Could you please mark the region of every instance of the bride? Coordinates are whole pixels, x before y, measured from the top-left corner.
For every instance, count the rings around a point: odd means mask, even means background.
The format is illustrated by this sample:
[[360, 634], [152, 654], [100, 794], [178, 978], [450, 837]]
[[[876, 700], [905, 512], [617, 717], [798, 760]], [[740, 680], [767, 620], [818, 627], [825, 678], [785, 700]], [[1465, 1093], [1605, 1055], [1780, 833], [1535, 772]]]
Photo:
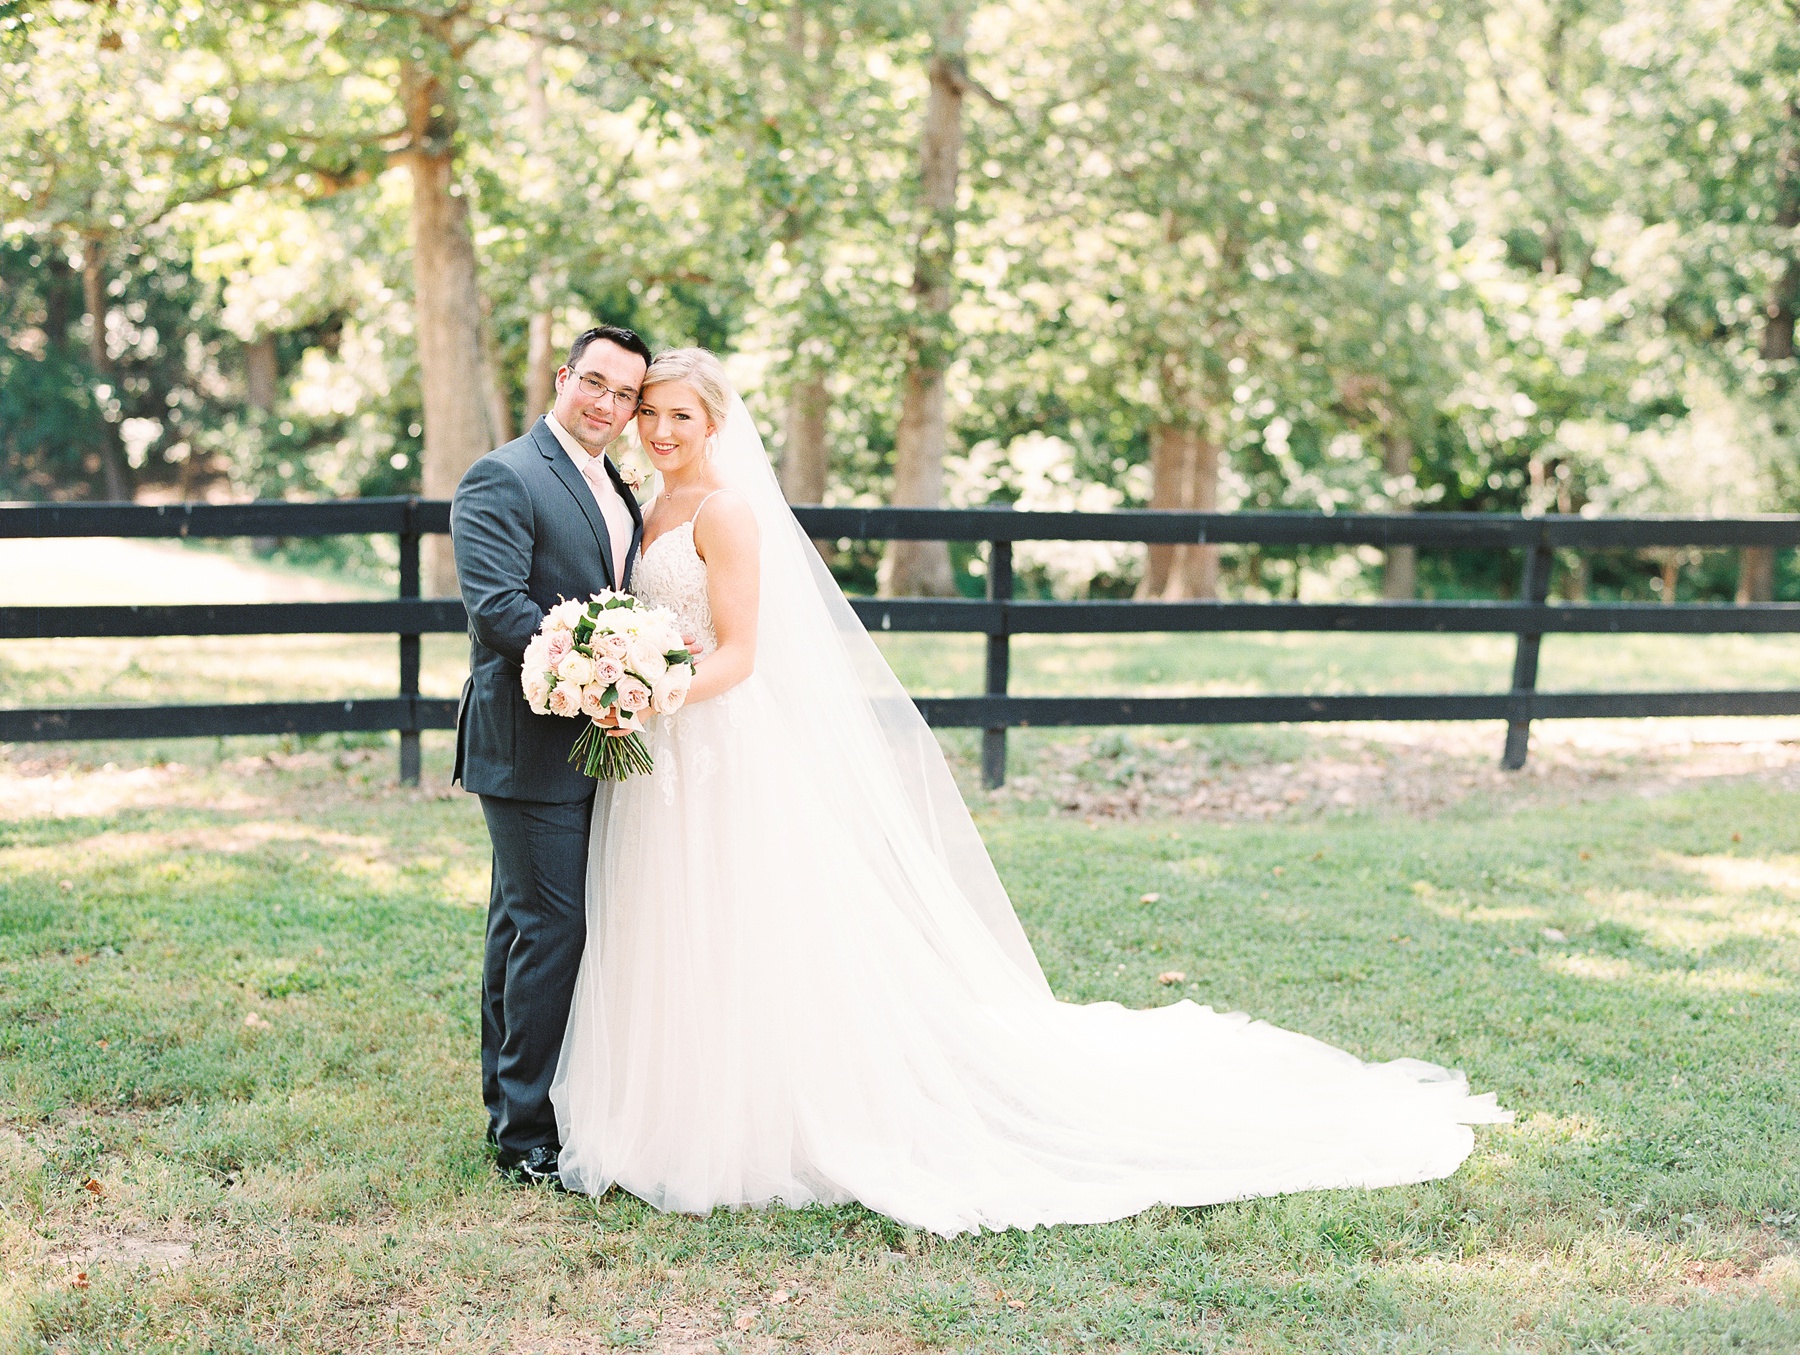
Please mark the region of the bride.
[[703, 1213], [717, 1207], [852, 1201], [937, 1234], [1119, 1219], [1157, 1203], [1197, 1205], [1301, 1190], [1414, 1183], [1452, 1174], [1473, 1148], [1471, 1124], [1511, 1118], [1454, 1073], [1412, 1059], [1372, 1065], [1309, 1037], [1184, 1001], [1148, 1012], [1054, 998], [935, 742], [786, 507], [748, 413], [713, 354], [687, 348], [658, 356], [645, 377], [637, 429], [661, 476], [634, 582], [640, 598], [675, 611], [705, 648], [686, 707], [647, 730], [655, 771], [600, 791], [592, 826], [587, 942], [554, 1088], [564, 1183], [597, 1196], [615, 1183], [659, 1209]]

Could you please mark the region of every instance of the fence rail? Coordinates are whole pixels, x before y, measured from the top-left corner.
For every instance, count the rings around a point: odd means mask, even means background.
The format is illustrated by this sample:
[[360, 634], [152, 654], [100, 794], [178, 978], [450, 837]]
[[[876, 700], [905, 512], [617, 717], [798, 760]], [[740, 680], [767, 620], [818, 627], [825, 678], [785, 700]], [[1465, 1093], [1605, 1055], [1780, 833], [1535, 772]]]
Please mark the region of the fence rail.
[[[983, 729], [983, 775], [990, 786], [1005, 779], [1005, 731], [1022, 726], [1378, 720], [1503, 720], [1508, 726], [1504, 766], [1523, 766], [1533, 719], [1800, 714], [1800, 691], [1546, 693], [1535, 688], [1541, 636], [1554, 633], [1629, 634], [1800, 633], [1800, 603], [1704, 604], [1552, 604], [1548, 602], [1555, 552], [1680, 547], [1800, 547], [1800, 515], [1731, 519], [1519, 517], [1479, 514], [1352, 514], [1124, 512], [1093, 514], [940, 509], [800, 507], [795, 516], [813, 538], [986, 542], [989, 549], [986, 600], [852, 599], [859, 618], [874, 631], [977, 633], [987, 637], [986, 690], [982, 696], [917, 699], [930, 724]], [[0, 538], [90, 537], [201, 538], [394, 534], [400, 545], [400, 596], [393, 600], [235, 605], [0, 607], [0, 640], [271, 634], [395, 634], [399, 645], [400, 692], [393, 698], [257, 704], [0, 709], [0, 742], [398, 730], [402, 780], [418, 781], [420, 731], [454, 728], [456, 702], [419, 694], [420, 637], [467, 630], [461, 602], [420, 598], [420, 539], [449, 529], [448, 502], [391, 498], [304, 504], [57, 504], [0, 506]], [[1490, 694], [1296, 695], [1156, 697], [1021, 697], [1008, 694], [1011, 635], [1218, 632], [1507, 633], [1518, 637], [1510, 691]], [[1013, 598], [1012, 545], [1036, 540], [1390, 547], [1515, 551], [1524, 554], [1519, 601], [1377, 603], [1037, 601]]]

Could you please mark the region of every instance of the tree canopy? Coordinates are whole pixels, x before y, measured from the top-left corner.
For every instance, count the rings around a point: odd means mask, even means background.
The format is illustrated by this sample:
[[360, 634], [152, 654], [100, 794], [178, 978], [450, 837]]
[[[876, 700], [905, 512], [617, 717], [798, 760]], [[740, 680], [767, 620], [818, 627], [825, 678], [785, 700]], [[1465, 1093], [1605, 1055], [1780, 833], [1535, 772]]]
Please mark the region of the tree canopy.
[[[1794, 9], [1728, 0], [1246, 0], [1222, 7], [1189, 0], [606, 0], [277, 0], [221, 7], [184, 0], [7, 0], [0, 8], [0, 496], [25, 499], [449, 493], [469, 462], [543, 412], [560, 350], [588, 323], [626, 323], [659, 347], [696, 342], [726, 353], [797, 501], [1350, 509], [1746, 512], [1800, 509], [1795, 329], [1800, 293], [1800, 29]], [[1208, 596], [1222, 584], [1216, 554], [1192, 547], [1020, 562], [1051, 587]], [[967, 581], [968, 559], [921, 547], [890, 552], [881, 580], [896, 591], [942, 591]], [[1277, 587], [1245, 555], [1222, 562], [1232, 588]], [[1419, 587], [1409, 556], [1386, 562], [1390, 593]], [[875, 560], [849, 553], [836, 563], [873, 583]]]

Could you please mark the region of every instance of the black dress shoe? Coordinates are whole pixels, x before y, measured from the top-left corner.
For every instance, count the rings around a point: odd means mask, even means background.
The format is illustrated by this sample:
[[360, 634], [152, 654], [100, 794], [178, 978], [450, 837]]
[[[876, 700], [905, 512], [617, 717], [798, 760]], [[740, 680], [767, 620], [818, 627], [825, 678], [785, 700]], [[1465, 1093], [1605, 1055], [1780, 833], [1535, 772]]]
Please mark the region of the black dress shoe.
[[496, 1168], [503, 1177], [518, 1184], [529, 1185], [549, 1185], [558, 1190], [564, 1189], [558, 1167], [560, 1145], [546, 1144], [520, 1152], [501, 1149], [496, 1157]]

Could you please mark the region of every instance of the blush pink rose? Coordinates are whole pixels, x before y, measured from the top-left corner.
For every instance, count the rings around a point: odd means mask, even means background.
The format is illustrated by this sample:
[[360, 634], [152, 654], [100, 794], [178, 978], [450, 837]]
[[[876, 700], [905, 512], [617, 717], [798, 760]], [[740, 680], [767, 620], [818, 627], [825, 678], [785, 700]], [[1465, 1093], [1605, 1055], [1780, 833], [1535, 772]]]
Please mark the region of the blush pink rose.
[[627, 654], [628, 642], [624, 636], [616, 633], [595, 636], [592, 647], [597, 655], [601, 654], [614, 659], [623, 660]]
[[583, 690], [580, 702], [581, 713], [591, 719], [598, 721], [610, 708], [604, 698], [605, 687], [597, 683]]
[[623, 710], [634, 714], [648, 708], [651, 703], [651, 689], [637, 678], [626, 676], [618, 682], [618, 701]]
[[693, 669], [685, 665], [675, 665], [670, 667], [665, 675], [655, 686], [652, 693], [654, 710], [662, 714], [672, 714], [681, 709], [686, 700], [693, 677]]
[[574, 717], [580, 713], [581, 689], [571, 684], [559, 683], [548, 693], [547, 704], [549, 713], [563, 717]]
[[553, 669], [557, 667], [564, 658], [573, 651], [574, 642], [571, 632], [561, 630], [553, 630], [548, 633], [547, 640], [546, 666]]
[[597, 655], [593, 662], [593, 682], [603, 688], [619, 681], [625, 674], [625, 670], [621, 662], [615, 658]]

